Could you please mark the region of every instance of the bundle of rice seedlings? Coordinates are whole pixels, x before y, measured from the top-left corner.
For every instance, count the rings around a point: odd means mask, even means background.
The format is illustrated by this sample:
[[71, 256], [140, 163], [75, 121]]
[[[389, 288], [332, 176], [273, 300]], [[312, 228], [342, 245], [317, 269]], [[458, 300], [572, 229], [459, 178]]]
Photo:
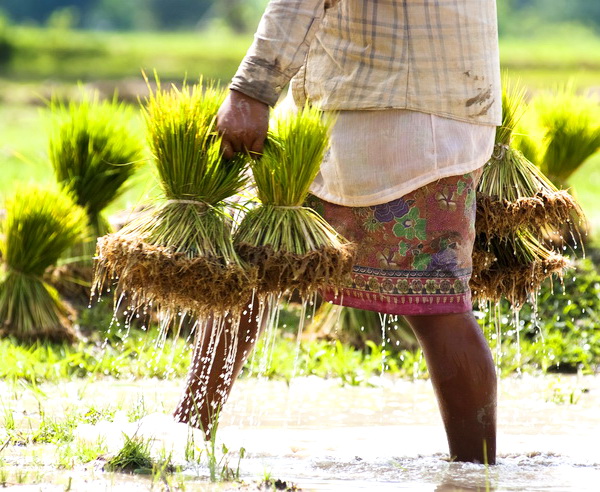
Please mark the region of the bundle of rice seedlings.
[[224, 92], [209, 86], [203, 93], [201, 85], [163, 90], [160, 85], [147, 99], [144, 114], [158, 179], [163, 196], [158, 205], [141, 214], [117, 233], [102, 237], [98, 240], [96, 271], [93, 292], [101, 292], [104, 284], [116, 280], [117, 292], [128, 294], [133, 307], [150, 303], [159, 304], [162, 308], [192, 310], [198, 315], [210, 313], [230, 312], [248, 302], [252, 293], [255, 271], [244, 266], [234, 250], [231, 237], [232, 222], [226, 212], [224, 200], [233, 195], [246, 183], [247, 158], [240, 156], [228, 161], [223, 159], [220, 148], [221, 142], [215, 128], [217, 110], [224, 98]]
[[488, 255], [484, 258], [474, 262], [470, 285], [473, 297], [480, 300], [490, 300], [498, 303], [502, 297], [506, 298], [514, 307], [519, 308], [528, 300], [532, 300], [545, 279], [555, 274], [561, 276], [563, 272], [569, 265], [568, 259], [548, 249], [528, 230], [520, 230], [504, 238], [491, 241], [479, 236], [475, 245], [476, 254]]
[[84, 211], [75, 205], [72, 199], [64, 194], [35, 188], [19, 192], [6, 202], [6, 217], [0, 238], [0, 249], [2, 253], [3, 263], [0, 275], [0, 335], [9, 335], [24, 341], [43, 339], [55, 341], [73, 341], [77, 338], [71, 321], [73, 313], [69, 306], [62, 302], [56, 290], [43, 280], [44, 272], [58, 261], [65, 250], [73, 246], [81, 237], [85, 230], [86, 219]]
[[66, 104], [56, 99], [51, 102], [50, 107], [54, 125], [49, 144], [49, 154], [57, 182], [69, 192], [87, 213], [91, 233], [97, 237], [109, 233], [109, 225], [102, 213], [125, 189], [124, 185], [134, 174], [142, 158], [142, 147], [137, 137], [127, 125], [132, 119], [132, 110], [115, 99], [101, 101], [97, 93], [90, 96], [85, 95], [80, 102], [70, 102]]
[[540, 169], [556, 183], [564, 186], [572, 174], [580, 168], [583, 163], [600, 149], [600, 109], [597, 101], [588, 96], [576, 94], [572, 82], [551, 92], [540, 93], [534, 100], [532, 105], [535, 109], [538, 121], [544, 132], [542, 143], [542, 154], [539, 161]]
[[579, 205], [568, 192], [559, 189], [532, 163], [522, 153], [511, 146], [513, 131], [524, 110], [524, 89], [515, 89], [505, 83], [503, 94], [503, 121], [496, 133], [496, 143], [494, 153], [484, 168], [477, 192], [477, 216], [476, 227], [478, 232], [488, 237], [498, 236], [502, 237], [524, 227], [537, 230], [554, 231], [566, 222], [583, 220], [583, 214]]
[[305, 107], [294, 114], [290, 112], [276, 116], [272, 122], [262, 157], [251, 164], [260, 204], [245, 215], [236, 233], [235, 240], [236, 249], [243, 259], [259, 268], [259, 293], [278, 293], [298, 289], [303, 296], [324, 287], [335, 289], [342, 285], [352, 266], [352, 246], [311, 209], [303, 206], [311, 184], [318, 172], [328, 141], [332, 120], [315, 108]]
[[50, 105], [53, 127], [49, 145], [49, 154], [57, 182], [74, 197], [77, 203], [86, 210], [89, 235], [64, 254], [77, 260], [56, 268], [52, 273], [51, 280], [66, 294], [75, 296], [79, 293], [88, 298], [93, 273], [92, 262], [97, 238], [111, 231], [103, 212], [124, 190], [124, 185], [135, 172], [142, 157], [142, 147], [136, 135], [127, 127], [132, 118], [131, 110], [116, 100], [101, 101], [96, 93], [90, 96], [85, 94], [81, 101], [66, 104], [55, 98]]

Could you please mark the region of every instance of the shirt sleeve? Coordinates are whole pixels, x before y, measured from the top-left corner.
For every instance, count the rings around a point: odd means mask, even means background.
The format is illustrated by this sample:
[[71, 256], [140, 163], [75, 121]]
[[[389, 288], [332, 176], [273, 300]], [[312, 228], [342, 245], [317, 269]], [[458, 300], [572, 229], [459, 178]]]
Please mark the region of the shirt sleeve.
[[276, 104], [283, 88], [303, 65], [309, 47], [320, 26], [326, 10], [342, 0], [271, 0], [263, 15], [255, 35], [254, 40], [231, 83], [230, 88], [238, 91], [272, 106]]

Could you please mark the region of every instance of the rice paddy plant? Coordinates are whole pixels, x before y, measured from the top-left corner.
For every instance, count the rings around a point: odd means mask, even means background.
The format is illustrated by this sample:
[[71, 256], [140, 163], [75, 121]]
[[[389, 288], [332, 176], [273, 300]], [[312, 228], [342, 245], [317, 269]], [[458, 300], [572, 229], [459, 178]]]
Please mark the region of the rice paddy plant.
[[552, 91], [546, 91], [538, 94], [532, 103], [539, 123], [543, 130], [542, 150], [539, 162], [541, 170], [559, 186], [566, 186], [570, 176], [582, 166], [586, 161], [590, 157], [600, 149], [600, 104], [598, 100], [586, 95], [577, 94], [572, 83], [568, 83]]
[[203, 89], [200, 85], [163, 89], [160, 85], [148, 98], [144, 110], [149, 142], [153, 154], [156, 172], [163, 196], [160, 203], [152, 206], [120, 231], [99, 239], [97, 254], [98, 258], [95, 291], [101, 292], [104, 284], [117, 280], [117, 290], [130, 296], [135, 306], [155, 302], [166, 309], [187, 309], [197, 313], [230, 311], [248, 301], [254, 284], [252, 280], [253, 271], [242, 264], [233, 247], [231, 236], [232, 223], [224, 200], [238, 192], [246, 183], [247, 157], [239, 156], [227, 161], [222, 156], [219, 137], [216, 132], [216, 113], [224, 97], [224, 92], [212, 86]]
[[104, 467], [105, 470], [110, 471], [130, 472], [139, 471], [145, 471], [150, 472], [153, 467], [153, 460], [151, 456], [151, 441], [142, 438], [138, 436], [129, 436], [124, 433], [124, 444], [117, 454], [108, 460]]
[[515, 128], [524, 111], [524, 91], [505, 84], [503, 95], [503, 121], [496, 134], [496, 144], [494, 154], [485, 167], [478, 187], [476, 227], [477, 236], [473, 254], [473, 272], [470, 284], [475, 298], [499, 301], [503, 295], [518, 309], [528, 300], [533, 300], [543, 280], [555, 273], [560, 275], [568, 265], [567, 260], [547, 247], [550, 243], [547, 238], [565, 227], [584, 221], [582, 209], [568, 192], [558, 189], [540, 170], [519, 151], [512, 146], [512, 136]]
[[90, 95], [84, 94], [82, 100], [65, 103], [55, 97], [50, 103], [52, 125], [49, 143], [49, 155], [57, 182], [64, 188], [87, 213], [88, 229], [89, 234], [66, 252], [63, 264], [53, 269], [47, 279], [70, 299], [87, 302], [93, 274], [92, 263], [97, 238], [111, 231], [103, 211], [125, 191], [127, 181], [131, 178], [139, 166], [143, 155], [141, 143], [138, 137], [128, 126], [134, 117], [131, 108], [117, 101], [116, 97], [111, 100], [100, 100], [97, 92]]
[[311, 184], [318, 172], [324, 153], [328, 146], [329, 130], [333, 119], [324, 116], [318, 109], [306, 107], [294, 114], [279, 114], [272, 121], [262, 158], [252, 161], [251, 165], [260, 205], [248, 211], [236, 232], [235, 243], [240, 256], [259, 268], [259, 291], [265, 293], [282, 292], [296, 288], [305, 294], [323, 286], [335, 287], [341, 284], [351, 268], [352, 254], [350, 245], [312, 209], [303, 206]]
[[79, 422], [77, 418], [73, 416], [69, 416], [65, 419], [55, 419], [47, 416], [44, 411], [42, 411], [40, 417], [41, 418], [39, 427], [30, 437], [32, 443], [52, 443], [69, 442], [73, 440], [73, 431]]
[[57, 462], [58, 468], [70, 470], [75, 468], [76, 465], [83, 464], [96, 460], [105, 455], [108, 449], [102, 440], [100, 440], [92, 444], [85, 442], [78, 441], [72, 442], [68, 442], [61, 446], [57, 450]]
[[[240, 476], [240, 464], [245, 455], [246, 451], [242, 446], [239, 451], [237, 465], [235, 469], [230, 466], [230, 449], [222, 442], [220, 448], [220, 453], [217, 444], [217, 436], [219, 417], [222, 406], [218, 406], [215, 411], [208, 429], [204, 429], [200, 426], [202, 431], [206, 438], [203, 440], [204, 450], [206, 457], [206, 463], [209, 473], [210, 482], [225, 481], [229, 482], [239, 480]], [[186, 455], [194, 458], [196, 446], [193, 440], [193, 435], [189, 434], [186, 446]], [[202, 451], [198, 456], [198, 462], [202, 456]]]
[[67, 194], [34, 188], [18, 192], [6, 202], [6, 218], [3, 224], [0, 240], [0, 250], [3, 260], [2, 270], [0, 274], [0, 319], [4, 320], [0, 333], [5, 336], [9, 335], [19, 340], [30, 341], [41, 339], [60, 341], [73, 341], [76, 337], [72, 325], [73, 312], [60, 298], [56, 290], [43, 280], [44, 271], [56, 263], [66, 250], [74, 245], [83, 235], [86, 229], [85, 213]]
[[61, 344], [50, 344], [37, 342], [29, 346], [16, 345], [10, 340], [0, 340], [0, 352], [4, 355], [0, 360], [0, 379], [26, 381], [35, 384], [43, 382], [59, 382], [65, 379], [76, 377], [80, 378], [87, 377], [141, 378], [152, 377], [167, 379], [182, 377], [186, 374], [189, 363], [190, 348], [183, 339], [179, 339], [169, 348], [158, 352], [152, 338], [158, 336], [158, 330], [154, 328], [146, 332], [132, 330], [129, 336], [124, 341], [103, 344], [101, 340], [90, 343], [80, 342], [75, 345]]
[[49, 147], [49, 154], [57, 182], [72, 194], [78, 204], [85, 209], [88, 216], [90, 231], [94, 238], [106, 234], [109, 228], [108, 223], [102, 212], [124, 191], [126, 182], [133, 176], [143, 156], [141, 143], [136, 134], [132, 132], [128, 124], [133, 118], [132, 110], [115, 99], [100, 101], [99, 94], [85, 95], [80, 102], [72, 101], [66, 104], [57, 99], [52, 100], [50, 104], [53, 126]]
[[530, 161], [512, 145], [513, 132], [525, 109], [524, 89], [511, 86], [506, 80], [503, 92], [503, 123], [497, 130], [495, 151], [490, 160], [485, 166], [478, 186], [477, 207], [477, 231], [489, 237], [496, 236], [500, 237], [527, 226], [530, 230], [556, 231], [566, 222], [574, 220], [583, 220], [583, 212], [573, 198], [565, 190], [560, 190]]

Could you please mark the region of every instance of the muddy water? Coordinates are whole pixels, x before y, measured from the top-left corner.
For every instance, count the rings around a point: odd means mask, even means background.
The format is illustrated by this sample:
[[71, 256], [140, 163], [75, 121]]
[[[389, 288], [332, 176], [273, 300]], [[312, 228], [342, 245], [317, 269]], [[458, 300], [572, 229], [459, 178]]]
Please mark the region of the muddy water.
[[[423, 491], [487, 490], [506, 491], [568, 491], [597, 490], [600, 479], [600, 377], [524, 377], [500, 382], [498, 465], [487, 468], [479, 465], [446, 462], [446, 442], [433, 394], [427, 380], [414, 382], [375, 378], [372, 387], [340, 387], [338, 381], [299, 377], [290, 384], [251, 379], [239, 381], [222, 416], [218, 439], [229, 447], [232, 465], [237, 463], [237, 450], [244, 446], [247, 455], [241, 460], [241, 475], [246, 483], [258, 482], [268, 471], [273, 478], [294, 482], [304, 490], [400, 490]], [[63, 416], [66, 412], [93, 406], [122, 408], [115, 422], [79, 428], [79, 439], [90, 441], [101, 435], [109, 447], [118, 448], [122, 431], [135, 432], [138, 424], [129, 424], [124, 414], [142, 403], [149, 415], [142, 420], [141, 434], [155, 437], [154, 450], [163, 447], [173, 451], [174, 459], [182, 461], [187, 438], [186, 426], [170, 423], [167, 413], [176, 403], [182, 382], [146, 381], [128, 383], [103, 381], [86, 384], [80, 382], [41, 387], [41, 392], [1, 387], [4, 405], [9, 402], [16, 416], [35, 415], [41, 403], [47, 415]], [[93, 463], [67, 471], [57, 471], [51, 457], [37, 457], [37, 463], [44, 471], [33, 490], [63, 490], [70, 476], [73, 490], [148, 490], [151, 486], [150, 479], [102, 472], [101, 464]], [[206, 466], [188, 463], [183, 474], [186, 490], [227, 490], [239, 488], [237, 484], [208, 488]], [[25, 466], [32, 470], [31, 453], [5, 449], [1, 456], [8, 467]]]

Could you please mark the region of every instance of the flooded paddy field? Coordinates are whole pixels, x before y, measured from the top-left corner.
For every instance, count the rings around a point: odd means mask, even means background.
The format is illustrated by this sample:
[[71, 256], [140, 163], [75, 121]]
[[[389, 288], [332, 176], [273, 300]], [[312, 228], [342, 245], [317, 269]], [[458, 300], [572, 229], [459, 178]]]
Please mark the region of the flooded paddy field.
[[[174, 423], [169, 414], [180, 396], [183, 380], [96, 381], [86, 380], [36, 386], [1, 382], [0, 485], [28, 490], [258, 490], [261, 482], [278, 479], [303, 490], [518, 491], [569, 491], [596, 490], [600, 477], [600, 376], [526, 376], [500, 380], [498, 419], [498, 466], [449, 463], [444, 431], [430, 384], [424, 380], [408, 381], [384, 377], [373, 378], [367, 386], [341, 386], [339, 380], [326, 380], [314, 377], [296, 378], [290, 383], [252, 379], [239, 380], [223, 412], [214, 447], [204, 445], [199, 432], [190, 432], [185, 425]], [[126, 436], [137, 436], [149, 444], [153, 457], [167, 459], [173, 467], [130, 474], [105, 471], [107, 460], [122, 448]], [[208, 460], [212, 452], [217, 463], [216, 478], [225, 482], [211, 483]], [[221, 474], [225, 466], [237, 476]]]

